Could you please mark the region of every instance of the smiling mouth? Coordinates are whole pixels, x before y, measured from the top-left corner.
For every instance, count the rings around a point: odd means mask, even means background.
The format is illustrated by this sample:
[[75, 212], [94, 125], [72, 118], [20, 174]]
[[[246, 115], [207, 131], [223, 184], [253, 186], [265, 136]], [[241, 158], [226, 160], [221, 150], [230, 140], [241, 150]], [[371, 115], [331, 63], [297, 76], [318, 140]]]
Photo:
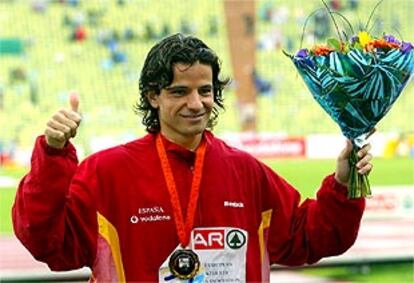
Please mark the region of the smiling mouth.
[[184, 118], [189, 119], [195, 119], [202, 118], [205, 114], [206, 113], [202, 113], [198, 114], [194, 114], [186, 115], [180, 115]]

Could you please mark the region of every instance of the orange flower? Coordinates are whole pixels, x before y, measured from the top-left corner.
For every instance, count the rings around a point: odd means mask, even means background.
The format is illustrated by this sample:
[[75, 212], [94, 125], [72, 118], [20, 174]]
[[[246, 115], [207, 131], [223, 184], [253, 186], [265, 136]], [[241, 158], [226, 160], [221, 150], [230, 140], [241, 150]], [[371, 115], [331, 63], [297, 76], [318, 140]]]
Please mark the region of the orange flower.
[[328, 54], [335, 50], [325, 45], [317, 45], [313, 47], [312, 51], [314, 55], [319, 56], [321, 56], [330, 55]]
[[383, 39], [376, 39], [372, 41], [366, 46], [366, 50], [368, 51], [372, 51], [374, 48], [381, 49], [390, 49], [395, 48], [393, 49], [399, 48], [399, 44], [398, 44], [394, 42], [388, 42]]
[[399, 44], [398, 44], [394, 42], [388, 42], [383, 39], [379, 39], [381, 40], [375, 40], [373, 44], [374, 44], [374, 47], [379, 48], [399, 48]]

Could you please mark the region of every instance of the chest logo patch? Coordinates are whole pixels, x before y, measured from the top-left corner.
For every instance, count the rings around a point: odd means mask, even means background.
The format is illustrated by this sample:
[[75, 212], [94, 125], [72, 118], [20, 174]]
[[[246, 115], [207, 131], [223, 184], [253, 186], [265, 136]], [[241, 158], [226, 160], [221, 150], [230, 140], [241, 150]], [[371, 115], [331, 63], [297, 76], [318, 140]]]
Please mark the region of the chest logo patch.
[[194, 231], [193, 238], [194, 248], [200, 250], [218, 250], [223, 249], [225, 248], [224, 243], [225, 245], [225, 230], [223, 229], [214, 229], [205, 230], [201, 229], [197, 229]]
[[246, 243], [246, 235], [241, 230], [235, 229], [230, 230], [220, 229], [201, 229], [199, 228], [194, 230], [193, 235], [193, 241], [194, 249], [199, 250], [224, 250], [226, 247], [232, 249], [239, 249], [243, 247]]
[[239, 249], [245, 245], [246, 243], [246, 237], [244, 233], [237, 229], [233, 229], [227, 233], [226, 240], [227, 245], [232, 249]]

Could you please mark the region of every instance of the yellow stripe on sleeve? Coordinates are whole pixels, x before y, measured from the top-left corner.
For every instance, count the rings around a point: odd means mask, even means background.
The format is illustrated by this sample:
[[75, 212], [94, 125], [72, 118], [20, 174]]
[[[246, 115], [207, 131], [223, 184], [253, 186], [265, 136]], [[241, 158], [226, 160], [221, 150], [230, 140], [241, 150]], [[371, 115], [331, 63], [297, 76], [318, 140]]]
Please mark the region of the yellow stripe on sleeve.
[[97, 213], [98, 224], [99, 228], [99, 233], [107, 242], [110, 247], [117, 274], [118, 278], [118, 282], [126, 282], [125, 277], [120, 247], [118, 234], [116, 229], [101, 213]]
[[270, 225], [272, 213], [272, 209], [269, 209], [269, 210], [262, 212], [262, 220], [258, 230], [259, 243], [260, 247], [260, 252], [261, 260], [263, 263], [264, 253], [265, 251], [264, 230], [268, 228]]

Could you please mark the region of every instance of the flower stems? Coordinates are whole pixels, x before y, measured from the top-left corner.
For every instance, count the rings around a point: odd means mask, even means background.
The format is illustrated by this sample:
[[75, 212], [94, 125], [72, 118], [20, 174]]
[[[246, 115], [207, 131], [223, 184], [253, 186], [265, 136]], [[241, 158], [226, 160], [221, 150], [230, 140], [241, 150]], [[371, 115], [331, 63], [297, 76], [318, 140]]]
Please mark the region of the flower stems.
[[340, 42], [343, 42], [343, 40], [337, 24], [335, 18], [333, 16], [332, 12], [327, 4], [324, 0], [321, 0], [328, 12], [328, 13], [330, 16], [333, 22], [335, 27], [338, 34], [338, 39], [339, 37]]
[[369, 180], [367, 175], [363, 175], [358, 173], [358, 169], [356, 166], [358, 159], [357, 153], [359, 149], [355, 145], [349, 157], [350, 174], [348, 184], [348, 199], [354, 199], [363, 197], [367, 197], [371, 196], [371, 192]]

